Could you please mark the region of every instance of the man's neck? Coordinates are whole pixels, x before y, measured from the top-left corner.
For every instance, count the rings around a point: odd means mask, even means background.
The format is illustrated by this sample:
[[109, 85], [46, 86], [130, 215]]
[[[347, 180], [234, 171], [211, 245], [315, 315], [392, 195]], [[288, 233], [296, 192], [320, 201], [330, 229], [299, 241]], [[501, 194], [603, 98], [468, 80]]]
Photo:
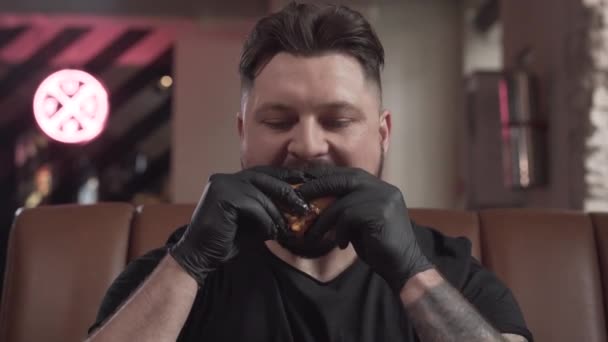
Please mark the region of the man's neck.
[[312, 259], [300, 257], [295, 255], [280, 245], [275, 241], [266, 241], [266, 245], [269, 251], [288, 264], [297, 269], [305, 273], [321, 282], [327, 282], [332, 280], [353, 264], [357, 257], [355, 250], [350, 244], [346, 249], [335, 248], [327, 254], [318, 258]]

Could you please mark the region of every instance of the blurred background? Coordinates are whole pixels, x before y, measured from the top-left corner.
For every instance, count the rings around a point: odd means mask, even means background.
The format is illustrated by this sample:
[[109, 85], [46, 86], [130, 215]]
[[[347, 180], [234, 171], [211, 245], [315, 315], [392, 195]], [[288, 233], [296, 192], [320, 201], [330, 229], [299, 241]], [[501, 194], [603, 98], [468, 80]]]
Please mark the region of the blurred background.
[[[287, 0], [145, 0], [4, 0], [0, 4], [0, 233], [1, 268], [11, 224], [16, 209], [50, 204], [125, 201], [137, 204], [164, 202], [190, 203], [197, 201], [210, 173], [238, 171], [239, 161], [235, 114], [239, 107], [239, 83], [237, 65], [243, 40], [257, 19], [286, 5]], [[386, 65], [383, 75], [385, 106], [394, 112], [394, 133], [386, 168], [386, 179], [401, 188], [410, 207], [466, 208], [513, 207], [546, 207], [600, 211], [608, 209], [608, 92], [605, 87], [608, 67], [606, 15], [602, 0], [353, 0], [340, 2], [360, 10], [376, 29], [386, 49]]]

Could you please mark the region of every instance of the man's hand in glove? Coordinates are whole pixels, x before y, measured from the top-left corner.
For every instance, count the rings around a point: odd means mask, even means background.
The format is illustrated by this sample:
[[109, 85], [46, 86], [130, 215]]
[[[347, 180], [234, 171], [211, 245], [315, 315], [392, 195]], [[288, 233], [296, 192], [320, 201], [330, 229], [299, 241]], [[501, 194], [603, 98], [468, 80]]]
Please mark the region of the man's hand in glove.
[[320, 239], [328, 230], [335, 229], [336, 241], [341, 248], [346, 248], [351, 242], [359, 257], [365, 262], [378, 274], [385, 279], [397, 294], [409, 279], [416, 274], [433, 267], [418, 247], [403, 197], [399, 189], [360, 169], [324, 167], [306, 171], [314, 180], [308, 181], [299, 188], [300, 194], [308, 201], [319, 197], [333, 196], [337, 198], [336, 202], [324, 211], [304, 238], [311, 239]]
[[216, 174], [211, 176], [200, 201], [182, 238], [169, 251], [171, 255], [200, 285], [208, 274], [233, 257], [238, 253], [238, 239], [244, 237], [263, 240], [275, 239], [280, 230], [287, 230], [283, 216], [273, 202], [280, 203], [288, 210], [301, 214], [307, 211], [307, 204], [296, 193], [288, 182], [301, 181], [303, 175], [300, 171], [267, 167], [257, 167], [232, 174]]

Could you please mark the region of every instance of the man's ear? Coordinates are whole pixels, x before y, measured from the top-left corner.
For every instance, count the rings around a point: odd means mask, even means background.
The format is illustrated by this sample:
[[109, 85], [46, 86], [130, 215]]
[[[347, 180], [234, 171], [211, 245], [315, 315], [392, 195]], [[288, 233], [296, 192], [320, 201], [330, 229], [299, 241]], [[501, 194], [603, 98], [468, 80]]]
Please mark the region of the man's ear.
[[246, 88], [248, 89], [242, 87], [241, 90], [240, 107], [240, 111], [236, 113], [237, 125], [237, 129], [241, 142], [243, 141], [244, 137], [244, 116], [246, 112], [247, 108], [247, 102], [249, 97], [249, 93], [250, 89]]
[[237, 120], [237, 128], [239, 136], [239, 137], [242, 141], [243, 137], [243, 116], [241, 112], [237, 112], [236, 118]]
[[384, 149], [384, 152], [387, 153], [390, 145], [390, 138], [392, 127], [392, 115], [390, 111], [384, 108], [380, 116], [380, 120], [379, 131], [380, 135], [381, 143]]

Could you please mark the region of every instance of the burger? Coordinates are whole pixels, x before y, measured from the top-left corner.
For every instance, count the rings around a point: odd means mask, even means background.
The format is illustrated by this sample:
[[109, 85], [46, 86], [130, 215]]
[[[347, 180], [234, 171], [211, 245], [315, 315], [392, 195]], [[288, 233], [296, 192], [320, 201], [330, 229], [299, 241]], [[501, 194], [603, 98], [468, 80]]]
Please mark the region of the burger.
[[[305, 214], [301, 215], [285, 212], [283, 214], [287, 222], [289, 230], [297, 237], [302, 237], [315, 222], [321, 213], [335, 201], [335, 198], [331, 197], [322, 197], [311, 201], [308, 203], [310, 208]], [[297, 189], [302, 184], [294, 184], [293, 187]]]

